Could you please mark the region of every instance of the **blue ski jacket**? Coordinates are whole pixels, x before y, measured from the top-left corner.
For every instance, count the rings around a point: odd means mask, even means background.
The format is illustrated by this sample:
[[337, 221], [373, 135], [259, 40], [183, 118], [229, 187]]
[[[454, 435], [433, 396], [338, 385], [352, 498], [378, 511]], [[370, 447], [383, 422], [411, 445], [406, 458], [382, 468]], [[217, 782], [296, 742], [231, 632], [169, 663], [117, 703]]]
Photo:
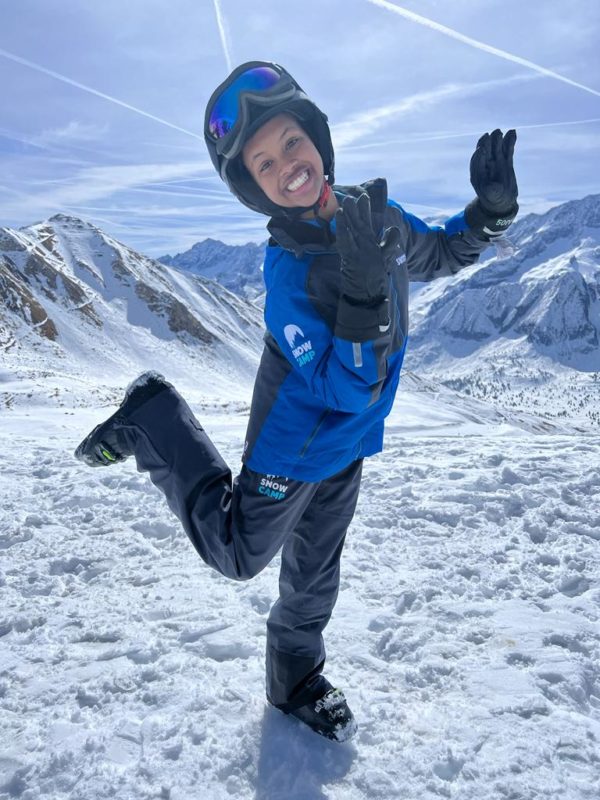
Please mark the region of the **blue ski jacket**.
[[255, 383], [246, 440], [242, 460], [252, 471], [314, 483], [332, 476], [356, 459], [376, 454], [383, 449], [384, 422], [394, 401], [407, 342], [408, 328], [408, 281], [429, 281], [437, 277], [448, 276], [473, 263], [491, 242], [484, 232], [467, 227], [464, 211], [448, 220], [444, 227], [431, 227], [388, 198], [386, 180], [376, 179], [357, 186], [333, 186], [340, 206], [344, 196], [367, 192], [370, 197], [373, 229], [381, 235], [387, 227], [398, 226], [402, 235], [402, 250], [393, 254], [390, 269], [389, 305], [390, 327], [382, 334], [377, 309], [354, 305], [340, 294], [340, 258], [335, 245], [335, 221], [271, 219], [267, 227], [271, 235], [265, 251], [264, 276], [266, 287], [264, 348]]

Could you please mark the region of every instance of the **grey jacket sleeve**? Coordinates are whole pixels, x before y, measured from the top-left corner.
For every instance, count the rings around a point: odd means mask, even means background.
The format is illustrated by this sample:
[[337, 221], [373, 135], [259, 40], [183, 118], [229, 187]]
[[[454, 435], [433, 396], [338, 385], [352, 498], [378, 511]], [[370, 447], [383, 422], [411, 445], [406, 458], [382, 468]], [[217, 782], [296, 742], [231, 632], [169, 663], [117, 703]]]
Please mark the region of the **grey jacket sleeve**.
[[422, 220], [406, 211], [393, 200], [389, 200], [385, 217], [385, 227], [396, 225], [402, 232], [406, 264], [410, 281], [430, 281], [439, 277], [447, 277], [476, 262], [481, 252], [491, 245], [490, 237], [480, 230], [470, 228], [466, 221], [464, 211], [449, 219], [443, 228], [438, 226], [430, 226]]

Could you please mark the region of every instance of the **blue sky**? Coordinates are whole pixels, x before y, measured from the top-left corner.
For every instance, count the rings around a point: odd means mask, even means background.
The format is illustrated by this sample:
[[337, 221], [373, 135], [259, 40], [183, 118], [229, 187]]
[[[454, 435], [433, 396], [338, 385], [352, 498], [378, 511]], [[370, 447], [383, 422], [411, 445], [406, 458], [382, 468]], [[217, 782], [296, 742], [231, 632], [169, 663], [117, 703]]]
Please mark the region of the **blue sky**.
[[421, 217], [453, 214], [472, 198], [467, 166], [479, 134], [494, 128], [517, 127], [516, 166], [522, 212], [542, 211], [560, 202], [600, 191], [600, 3], [594, 0], [419, 0], [305, 0], [298, 2], [270, 0], [103, 0], [99, 3], [82, 0], [22, 0], [0, 6], [0, 78], [3, 94], [0, 122], [0, 226], [22, 227], [62, 211], [87, 219], [124, 242], [150, 255], [174, 254], [209, 236], [233, 243], [264, 240], [266, 218], [244, 208], [227, 191], [212, 169], [201, 135], [206, 100], [231, 67], [254, 58], [281, 62], [329, 116], [336, 153], [336, 178], [339, 183], [357, 183], [373, 177], [387, 177], [390, 196]]

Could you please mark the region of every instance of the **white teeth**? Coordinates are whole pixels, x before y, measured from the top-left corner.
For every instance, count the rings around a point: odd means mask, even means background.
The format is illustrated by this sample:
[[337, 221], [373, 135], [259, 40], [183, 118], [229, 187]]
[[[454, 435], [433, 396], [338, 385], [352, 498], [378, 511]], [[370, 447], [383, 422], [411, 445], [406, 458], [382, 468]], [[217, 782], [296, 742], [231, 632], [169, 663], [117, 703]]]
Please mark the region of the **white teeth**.
[[305, 171], [300, 175], [291, 183], [287, 187], [287, 191], [294, 191], [301, 187], [309, 178], [308, 171]]

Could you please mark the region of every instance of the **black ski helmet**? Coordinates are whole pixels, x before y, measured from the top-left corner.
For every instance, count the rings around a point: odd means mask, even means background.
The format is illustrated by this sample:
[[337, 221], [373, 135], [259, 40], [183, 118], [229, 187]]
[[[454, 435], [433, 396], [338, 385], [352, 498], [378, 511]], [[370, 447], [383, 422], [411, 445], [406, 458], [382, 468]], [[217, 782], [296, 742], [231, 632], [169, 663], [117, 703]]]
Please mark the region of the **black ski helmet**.
[[253, 179], [242, 160], [242, 150], [249, 138], [268, 120], [280, 113], [288, 113], [296, 117], [320, 154], [328, 184], [334, 185], [334, 154], [327, 117], [307, 96], [299, 85], [285, 69], [276, 63], [263, 61], [251, 61], [238, 66], [212, 94], [205, 110], [204, 137], [212, 161], [217, 171], [232, 193], [247, 207], [269, 216], [284, 216], [295, 218], [310, 210], [318, 211], [319, 202], [307, 207], [284, 207], [272, 202]]

